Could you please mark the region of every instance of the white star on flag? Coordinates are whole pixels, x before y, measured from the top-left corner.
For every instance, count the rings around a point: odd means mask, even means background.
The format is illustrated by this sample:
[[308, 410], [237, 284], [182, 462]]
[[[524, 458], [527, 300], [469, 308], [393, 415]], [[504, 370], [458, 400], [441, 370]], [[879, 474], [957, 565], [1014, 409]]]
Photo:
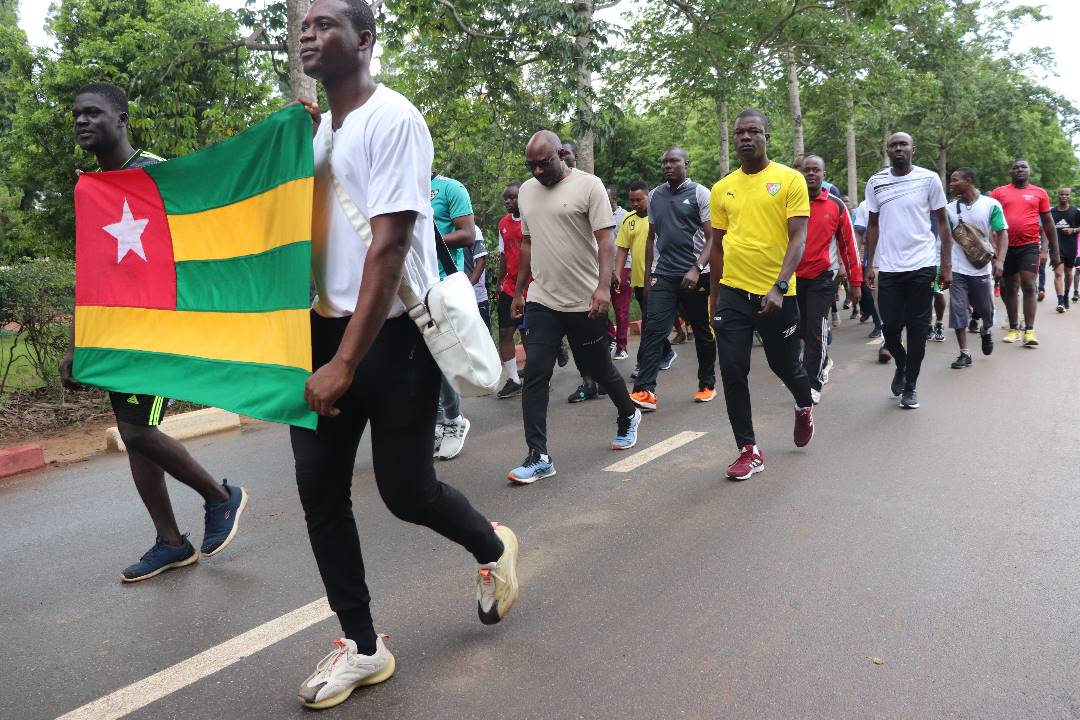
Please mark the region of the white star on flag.
[[128, 252], [133, 252], [146, 261], [146, 256], [141, 239], [141, 236], [150, 219], [135, 219], [131, 213], [127, 199], [124, 196], [122, 216], [119, 222], [103, 226], [103, 230], [117, 239], [117, 265], [121, 262]]

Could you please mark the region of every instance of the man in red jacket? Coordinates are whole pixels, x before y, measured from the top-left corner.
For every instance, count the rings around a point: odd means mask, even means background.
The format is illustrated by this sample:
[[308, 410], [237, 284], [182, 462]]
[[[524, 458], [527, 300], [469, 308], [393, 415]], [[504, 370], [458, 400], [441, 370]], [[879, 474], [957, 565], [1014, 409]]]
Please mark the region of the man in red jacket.
[[823, 158], [810, 154], [803, 161], [802, 171], [806, 180], [810, 201], [810, 212], [805, 250], [796, 272], [796, 292], [801, 321], [800, 330], [803, 342], [803, 363], [811, 384], [811, 395], [815, 404], [819, 402], [823, 385], [827, 382], [833, 362], [828, 356], [829, 312], [836, 294], [838, 278], [845, 275], [850, 281], [852, 303], [859, 303], [862, 282], [862, 270], [849, 216], [843, 201], [830, 193], [823, 185], [825, 175]]

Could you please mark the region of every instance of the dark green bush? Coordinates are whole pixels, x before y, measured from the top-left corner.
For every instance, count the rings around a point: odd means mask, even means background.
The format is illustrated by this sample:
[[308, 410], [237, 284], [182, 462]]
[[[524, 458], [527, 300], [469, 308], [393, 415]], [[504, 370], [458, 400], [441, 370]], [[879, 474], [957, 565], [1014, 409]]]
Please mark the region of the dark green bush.
[[[75, 272], [72, 260], [23, 260], [11, 266], [0, 268], [0, 325], [15, 335], [15, 344], [22, 344], [27, 359], [40, 379], [48, 386], [56, 388], [58, 395], [62, 396], [58, 374], [58, 365], [67, 347], [69, 327], [74, 306]], [[13, 352], [4, 367], [0, 367], [0, 391], [1, 393], [15, 356]]]

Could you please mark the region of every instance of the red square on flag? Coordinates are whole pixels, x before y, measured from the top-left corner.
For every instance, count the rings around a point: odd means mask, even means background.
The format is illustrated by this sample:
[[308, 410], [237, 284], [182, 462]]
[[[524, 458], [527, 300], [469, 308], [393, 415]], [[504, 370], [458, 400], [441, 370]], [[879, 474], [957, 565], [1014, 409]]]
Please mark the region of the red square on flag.
[[155, 183], [141, 168], [119, 171], [81, 174], [75, 189], [76, 231], [76, 304], [82, 306], [117, 306], [162, 309], [176, 309], [176, 277], [169, 226], [162, 199]]

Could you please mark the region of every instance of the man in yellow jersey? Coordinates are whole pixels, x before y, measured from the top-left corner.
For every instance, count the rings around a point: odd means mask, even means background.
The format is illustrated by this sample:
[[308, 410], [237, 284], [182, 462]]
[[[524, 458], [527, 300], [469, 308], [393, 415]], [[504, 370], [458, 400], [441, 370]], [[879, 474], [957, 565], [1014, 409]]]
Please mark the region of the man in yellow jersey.
[[712, 271], [711, 300], [718, 355], [728, 414], [741, 456], [726, 471], [729, 478], [743, 480], [764, 469], [764, 455], [757, 446], [753, 428], [748, 379], [753, 332], [759, 332], [770, 368], [790, 390], [795, 400], [794, 442], [799, 448], [808, 444], [814, 435], [810, 382], [800, 360], [799, 320], [794, 273], [802, 258], [810, 212], [808, 190], [802, 173], [768, 159], [769, 124], [761, 110], [747, 109], [737, 117], [733, 135], [742, 166], [714, 184], [710, 199], [713, 238], [710, 261]]

